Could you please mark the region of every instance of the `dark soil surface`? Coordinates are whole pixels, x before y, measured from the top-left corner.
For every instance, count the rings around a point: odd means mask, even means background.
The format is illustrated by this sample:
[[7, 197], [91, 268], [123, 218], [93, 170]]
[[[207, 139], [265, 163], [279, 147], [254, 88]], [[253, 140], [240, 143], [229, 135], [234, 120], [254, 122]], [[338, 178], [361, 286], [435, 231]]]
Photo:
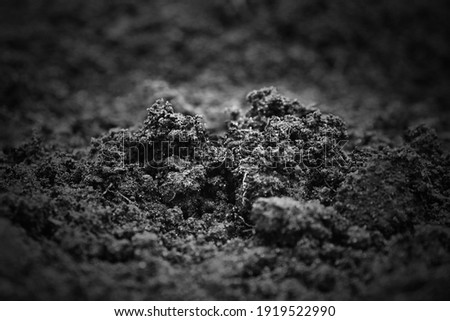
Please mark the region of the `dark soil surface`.
[[97, 300], [236, 300], [396, 299], [417, 300], [450, 299], [450, 103], [448, 1], [328, 1], [306, 0], [257, 1], [243, 0], [216, 1], [64, 0], [43, 1], [9, 0], [0, 3], [0, 299]]

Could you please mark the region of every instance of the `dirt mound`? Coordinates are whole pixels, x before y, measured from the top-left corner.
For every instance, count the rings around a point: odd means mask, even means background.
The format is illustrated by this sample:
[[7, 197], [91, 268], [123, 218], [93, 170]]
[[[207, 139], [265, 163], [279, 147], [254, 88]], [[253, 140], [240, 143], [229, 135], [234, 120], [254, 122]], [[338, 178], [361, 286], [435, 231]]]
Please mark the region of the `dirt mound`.
[[225, 135], [212, 135], [206, 130], [202, 117], [175, 113], [170, 103], [159, 100], [149, 108], [144, 124], [125, 130], [115, 129], [92, 141], [89, 148], [68, 152], [35, 139], [2, 155], [0, 193], [0, 220], [2, 243], [1, 254], [5, 261], [0, 270], [0, 298], [16, 299], [363, 299], [368, 298], [449, 299], [450, 223], [448, 213], [450, 208], [449, 157], [441, 152], [435, 133], [423, 126], [406, 132], [404, 144], [398, 147], [383, 143], [347, 151], [342, 143], [349, 139], [344, 120], [280, 95], [274, 88], [264, 88], [248, 94], [249, 111], [244, 115], [235, 114], [228, 124]]

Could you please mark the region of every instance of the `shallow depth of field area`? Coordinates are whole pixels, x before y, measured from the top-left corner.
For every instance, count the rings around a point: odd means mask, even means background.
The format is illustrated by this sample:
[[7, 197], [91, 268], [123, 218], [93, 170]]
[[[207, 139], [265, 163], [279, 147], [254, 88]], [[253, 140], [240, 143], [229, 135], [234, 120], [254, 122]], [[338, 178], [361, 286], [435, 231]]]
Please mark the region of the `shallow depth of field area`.
[[450, 123], [449, 60], [448, 1], [406, 1], [238, 0], [218, 1], [64, 0], [42, 1], [10, 0], [0, 3], [0, 298], [4, 300], [351, 300], [357, 299], [450, 300]]

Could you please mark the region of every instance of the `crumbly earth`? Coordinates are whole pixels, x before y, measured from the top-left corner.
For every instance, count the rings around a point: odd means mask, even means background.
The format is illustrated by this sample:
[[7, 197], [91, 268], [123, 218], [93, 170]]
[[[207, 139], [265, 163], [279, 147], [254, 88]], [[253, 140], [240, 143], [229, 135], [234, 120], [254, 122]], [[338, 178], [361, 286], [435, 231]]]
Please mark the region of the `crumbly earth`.
[[[23, 1], [20, 6], [3, 3], [0, 42], [7, 49], [0, 53], [2, 76], [0, 83], [1, 104], [0, 205], [0, 299], [185, 300], [445, 299], [450, 299], [450, 160], [448, 148], [447, 74], [442, 72], [449, 54], [444, 3], [426, 5], [416, 0], [403, 5], [386, 1], [363, 6], [356, 0], [340, 6], [322, 1], [208, 1], [143, 2], [138, 0], [89, 2], [56, 0], [49, 4]], [[412, 29], [408, 21], [413, 18], [417, 22]]]

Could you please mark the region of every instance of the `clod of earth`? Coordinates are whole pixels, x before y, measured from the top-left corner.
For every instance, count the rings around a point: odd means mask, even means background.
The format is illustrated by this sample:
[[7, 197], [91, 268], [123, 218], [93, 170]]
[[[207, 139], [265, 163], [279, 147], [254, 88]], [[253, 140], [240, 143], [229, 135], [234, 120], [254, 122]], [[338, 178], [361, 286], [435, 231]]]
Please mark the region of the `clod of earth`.
[[76, 153], [65, 152], [35, 139], [3, 156], [1, 168], [0, 209], [1, 242], [11, 245], [11, 253], [1, 267], [2, 283], [0, 294], [2, 298], [105, 299], [309, 299], [420, 298], [448, 298], [450, 258], [450, 158], [442, 152], [432, 130], [422, 126], [409, 130], [401, 146], [383, 144], [346, 151], [341, 147], [349, 137], [343, 119], [284, 97], [271, 87], [252, 92], [246, 97], [251, 109], [244, 115], [238, 115], [229, 121], [226, 134], [220, 137], [209, 134], [202, 117], [176, 114], [169, 102], [161, 100], [152, 105], [142, 126], [124, 130], [112, 130], [100, 137], [93, 139], [89, 150]]

